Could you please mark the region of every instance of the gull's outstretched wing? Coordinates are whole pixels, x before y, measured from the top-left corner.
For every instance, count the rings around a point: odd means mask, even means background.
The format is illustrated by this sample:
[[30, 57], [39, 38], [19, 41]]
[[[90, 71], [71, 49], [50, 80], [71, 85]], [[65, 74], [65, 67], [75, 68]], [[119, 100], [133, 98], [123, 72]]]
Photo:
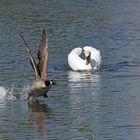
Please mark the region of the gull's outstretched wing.
[[25, 40], [21, 34], [20, 33], [22, 40], [23, 38], [23, 40], [25, 44], [26, 50], [31, 64], [35, 74], [35, 80], [39, 80], [40, 78], [39, 71], [36, 63], [31, 53], [30, 49], [29, 49], [27, 44]]
[[44, 29], [41, 36], [41, 38], [38, 54], [38, 58], [39, 60], [38, 67], [40, 74], [40, 76], [43, 81], [47, 80], [47, 70], [48, 56], [48, 42], [46, 34], [45, 29]]

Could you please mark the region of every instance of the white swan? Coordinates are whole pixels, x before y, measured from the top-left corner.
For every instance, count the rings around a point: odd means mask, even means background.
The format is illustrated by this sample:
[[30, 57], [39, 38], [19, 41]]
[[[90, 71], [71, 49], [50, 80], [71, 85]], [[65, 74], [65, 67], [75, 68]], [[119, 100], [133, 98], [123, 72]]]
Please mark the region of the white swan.
[[71, 69], [76, 71], [77, 70], [99, 70], [101, 67], [102, 60], [100, 51], [97, 49], [93, 47], [89, 46], [87, 46], [83, 47], [83, 48], [85, 55], [85, 59], [82, 59], [80, 56], [82, 52], [82, 48], [74, 48], [68, 55], [68, 63]]

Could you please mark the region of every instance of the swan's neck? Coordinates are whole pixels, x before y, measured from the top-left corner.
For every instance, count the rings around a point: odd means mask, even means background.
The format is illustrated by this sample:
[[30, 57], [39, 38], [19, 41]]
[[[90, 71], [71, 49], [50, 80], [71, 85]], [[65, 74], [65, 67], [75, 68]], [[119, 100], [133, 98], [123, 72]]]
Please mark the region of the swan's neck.
[[85, 61], [87, 66], [89, 64], [91, 63], [91, 56], [90, 55], [86, 57], [85, 60], [87, 61]]

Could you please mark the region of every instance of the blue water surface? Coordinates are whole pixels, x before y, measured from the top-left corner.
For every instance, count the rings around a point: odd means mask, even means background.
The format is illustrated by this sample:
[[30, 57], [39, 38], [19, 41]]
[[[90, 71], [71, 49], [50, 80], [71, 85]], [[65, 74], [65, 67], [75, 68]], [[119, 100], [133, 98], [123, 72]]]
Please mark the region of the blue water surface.
[[[7, 1], [1, 0], [0, 5], [0, 94], [0, 140], [23, 140], [27, 139], [34, 140], [119, 140], [140, 140], [140, 62], [140, 0], [109, 0], [105, 1], [101, 0], [77, 0], [73, 1], [60, 0], [21, 0]], [[45, 28], [48, 36], [49, 49], [48, 78], [57, 80], [57, 85], [53, 86], [48, 94], [49, 98], [45, 99], [41, 98], [35, 101], [26, 102], [28, 87], [34, 78], [33, 70], [28, 61], [28, 59], [20, 33], [23, 34], [35, 58], [37, 53], [40, 40], [41, 31]], [[70, 69], [67, 62], [67, 55], [74, 47], [83, 47], [87, 44], [95, 47], [101, 51], [103, 62], [101, 72], [75, 72]]]

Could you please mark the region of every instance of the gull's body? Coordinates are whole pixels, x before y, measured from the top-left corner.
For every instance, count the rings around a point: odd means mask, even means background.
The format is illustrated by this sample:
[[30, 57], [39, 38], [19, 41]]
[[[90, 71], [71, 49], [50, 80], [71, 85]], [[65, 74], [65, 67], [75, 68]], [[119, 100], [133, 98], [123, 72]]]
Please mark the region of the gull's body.
[[30, 62], [34, 71], [35, 76], [35, 80], [33, 81], [31, 86], [29, 87], [28, 94], [28, 100], [31, 96], [35, 97], [42, 96], [47, 97], [47, 93], [49, 90], [51, 86], [52, 85], [56, 83], [52, 80], [48, 80], [47, 70], [48, 54], [48, 43], [45, 31], [45, 28], [42, 33], [41, 38], [38, 54], [37, 53], [38, 59], [38, 65], [36, 62], [31, 53], [31, 52], [27, 46], [27, 45], [23, 37], [24, 36], [21, 36], [23, 39], [26, 45], [26, 48]]

